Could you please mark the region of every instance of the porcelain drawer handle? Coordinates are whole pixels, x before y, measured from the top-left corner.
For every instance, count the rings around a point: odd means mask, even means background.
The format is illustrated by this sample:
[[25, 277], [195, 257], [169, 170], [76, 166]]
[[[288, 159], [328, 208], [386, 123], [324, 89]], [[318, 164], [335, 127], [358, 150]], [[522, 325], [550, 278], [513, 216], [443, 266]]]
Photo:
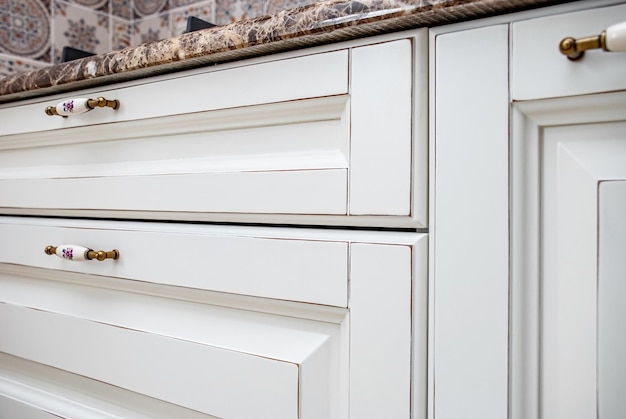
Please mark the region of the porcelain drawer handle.
[[120, 256], [119, 250], [115, 249], [111, 251], [96, 251], [82, 246], [74, 245], [61, 245], [59, 246], [47, 246], [44, 250], [45, 253], [49, 255], [56, 255], [63, 259], [74, 261], [82, 261], [95, 259], [99, 261], [102, 261], [106, 259], [112, 259], [117, 260]]
[[108, 100], [103, 97], [100, 97], [96, 99], [78, 98], [70, 99], [64, 101], [55, 106], [48, 106], [45, 110], [45, 114], [52, 116], [56, 115], [65, 117], [68, 116], [87, 112], [97, 107], [108, 107], [117, 110], [120, 106], [119, 100]]
[[615, 52], [626, 52], [626, 22], [622, 22], [609, 27], [599, 35], [579, 39], [575, 39], [571, 37], [564, 38], [560, 43], [559, 47], [562, 54], [566, 55], [571, 60], [578, 60], [582, 58], [586, 50], [600, 48], [606, 51]]

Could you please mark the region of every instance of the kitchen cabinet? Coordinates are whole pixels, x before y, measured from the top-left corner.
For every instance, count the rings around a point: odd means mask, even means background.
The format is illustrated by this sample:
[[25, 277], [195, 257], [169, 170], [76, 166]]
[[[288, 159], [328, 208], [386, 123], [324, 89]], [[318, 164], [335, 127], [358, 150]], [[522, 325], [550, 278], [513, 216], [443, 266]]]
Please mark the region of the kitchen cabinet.
[[[426, 30], [370, 40], [164, 76], [82, 92], [69, 97], [103, 97], [121, 102], [118, 111], [107, 108], [65, 118], [45, 115], [44, 109], [68, 96], [43, 97], [0, 109], [1, 129], [0, 220], [0, 415], [87, 417], [325, 418], [424, 417], [426, 413], [427, 316], [427, 234], [416, 230], [427, 226], [426, 124], [415, 127], [415, 111], [424, 112], [427, 79], [413, 70], [425, 67]], [[116, 259], [80, 261], [79, 247], [120, 253]], [[213, 87], [211, 94], [199, 94], [198, 87]], [[387, 226], [412, 231], [377, 231]]]
[[[435, 200], [431, 226], [434, 239], [435, 329], [434, 333], [435, 415], [438, 419], [468, 416], [486, 418], [567, 418], [616, 417], [623, 415], [614, 393], [623, 383], [608, 371], [608, 362], [618, 371], [624, 366], [607, 347], [623, 338], [622, 328], [615, 323], [621, 312], [607, 298], [606, 290], [616, 286], [617, 277], [603, 274], [616, 261], [614, 252], [623, 231], [606, 240], [607, 232], [620, 223], [602, 214], [622, 197], [623, 189], [605, 189], [624, 181], [626, 162], [626, 102], [624, 73], [626, 54], [589, 50], [581, 61], [571, 61], [558, 52], [559, 41], [568, 36], [579, 38], [592, 35], [626, 19], [625, 5], [577, 3], [582, 10], [564, 9], [546, 16], [530, 14], [491, 24], [446, 28], [430, 36], [435, 50]], [[462, 211], [453, 206], [460, 198], [464, 203]], [[464, 350], [453, 348], [460, 339]]]
[[[579, 61], [568, 60], [557, 48], [562, 38], [593, 35], [626, 18], [624, 2], [600, 0], [575, 2], [287, 52], [84, 90], [71, 96], [119, 98], [120, 110], [102, 109], [66, 118], [46, 116], [43, 110], [69, 96], [53, 95], [0, 106], [0, 151], [0, 415], [87, 417], [267, 418], [564, 419], [614, 416], [624, 408], [618, 389], [623, 388], [622, 262], [626, 153], [626, 54], [590, 51]], [[72, 245], [121, 253], [117, 260], [75, 262], [44, 253], [46, 246]]]
[[[0, 186], [1, 206], [15, 213], [72, 216], [272, 223], [406, 227], [427, 227], [426, 125], [413, 128], [413, 112], [425, 108], [425, 77], [420, 77], [414, 85], [413, 64], [418, 58], [423, 61], [426, 31], [373, 45], [357, 45], [351, 48], [331, 48], [290, 58], [272, 58], [228, 68], [211, 68], [142, 81], [127, 86], [74, 93], [80, 97], [100, 96], [121, 102], [118, 110], [102, 109], [65, 118], [45, 115], [44, 108], [62, 101], [69, 96], [49, 97], [3, 110]], [[414, 101], [414, 89], [420, 89]]]
[[[61, 416], [100, 417], [109, 415], [125, 417], [197, 417], [200, 413], [218, 417], [241, 418], [348, 417], [348, 412], [362, 412], [363, 416], [392, 412], [399, 417], [411, 415], [411, 367], [423, 376], [424, 372], [426, 273], [426, 234], [353, 234], [259, 227], [167, 226], [155, 223], [4, 218], [0, 223], [1, 237], [14, 237], [14, 242], [2, 241], [3, 264], [0, 276], [2, 329], [0, 367], [3, 372], [1, 388], [5, 396]], [[116, 241], [120, 248], [120, 261], [76, 262], [45, 255], [37, 245], [55, 238], [87, 243], [93, 240], [105, 246]], [[75, 385], [76, 376], [90, 380], [89, 389], [115, 405], [113, 409], [76, 389], [69, 396], [65, 387]], [[190, 251], [185, 256], [176, 250], [186, 246]], [[169, 406], [161, 413], [156, 400]], [[411, 344], [416, 332], [422, 345]], [[22, 400], [29, 386], [35, 393]], [[214, 251], [225, 261], [211, 260]], [[421, 354], [413, 364], [413, 350]], [[140, 259], [149, 254], [153, 262]]]

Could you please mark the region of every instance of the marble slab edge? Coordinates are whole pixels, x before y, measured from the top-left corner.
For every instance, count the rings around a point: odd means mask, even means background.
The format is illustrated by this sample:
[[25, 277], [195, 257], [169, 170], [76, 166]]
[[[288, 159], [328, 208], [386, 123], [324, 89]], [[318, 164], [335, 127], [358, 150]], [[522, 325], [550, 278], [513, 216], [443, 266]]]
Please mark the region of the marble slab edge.
[[548, 0], [367, 0], [359, 1], [331, 0], [270, 15], [191, 33], [122, 50], [12, 75], [0, 80], [0, 103], [53, 94], [167, 73], [275, 53], [299, 49], [414, 28], [434, 26], [564, 2]]

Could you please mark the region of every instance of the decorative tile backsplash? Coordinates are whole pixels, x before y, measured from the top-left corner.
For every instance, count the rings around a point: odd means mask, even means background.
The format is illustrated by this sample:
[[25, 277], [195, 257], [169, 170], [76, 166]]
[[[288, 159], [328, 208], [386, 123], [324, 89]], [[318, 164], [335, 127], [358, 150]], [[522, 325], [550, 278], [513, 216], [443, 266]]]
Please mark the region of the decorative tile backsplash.
[[98, 54], [141, 44], [182, 34], [186, 29], [187, 17], [193, 16], [218, 25], [224, 25], [235, 21], [273, 13], [317, 2], [315, 0], [0, 0], [0, 77], [60, 62], [63, 47], [68, 46]]

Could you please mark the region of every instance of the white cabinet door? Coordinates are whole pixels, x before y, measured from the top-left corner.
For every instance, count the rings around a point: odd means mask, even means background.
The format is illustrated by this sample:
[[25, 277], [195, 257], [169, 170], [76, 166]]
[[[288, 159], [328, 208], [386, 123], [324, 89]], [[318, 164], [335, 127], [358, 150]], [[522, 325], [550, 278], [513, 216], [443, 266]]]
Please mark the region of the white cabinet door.
[[619, 271], [623, 250], [623, 223], [624, 181], [626, 177], [626, 92], [566, 98], [515, 104], [513, 125], [512, 296], [511, 373], [513, 418], [545, 418], [560, 419], [609, 418], [621, 402], [614, 396], [623, 391], [623, 378], [612, 375], [625, 367], [615, 351], [624, 339], [622, 318], [623, 306], [614, 300], [623, 290], [624, 270]]

